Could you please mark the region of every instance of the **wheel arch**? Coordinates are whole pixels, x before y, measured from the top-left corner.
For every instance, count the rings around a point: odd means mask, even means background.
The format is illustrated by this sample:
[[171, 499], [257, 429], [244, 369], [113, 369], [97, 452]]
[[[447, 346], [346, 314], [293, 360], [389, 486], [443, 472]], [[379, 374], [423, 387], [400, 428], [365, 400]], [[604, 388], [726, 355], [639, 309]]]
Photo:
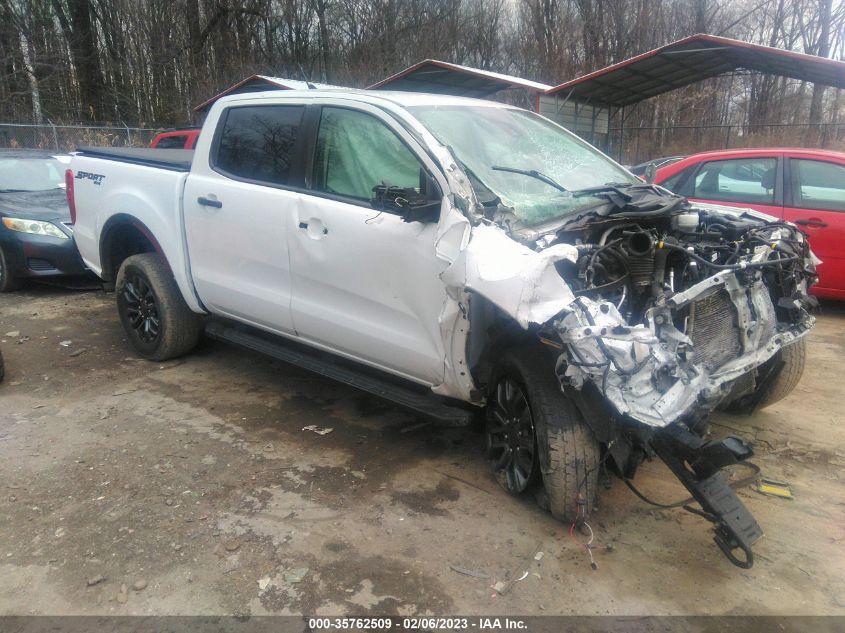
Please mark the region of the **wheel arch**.
[[114, 282], [121, 264], [129, 257], [136, 254], [153, 252], [159, 255], [172, 275], [168, 260], [159, 242], [145, 224], [133, 216], [123, 213], [117, 213], [109, 218], [101, 231], [100, 243], [99, 247], [101, 267], [101, 278], [108, 282]]
[[517, 321], [480, 294], [473, 294], [469, 308], [470, 330], [466, 348], [467, 362], [478, 394], [486, 398], [492, 393], [497, 379], [502, 374], [501, 361], [510, 349], [540, 344], [537, 327], [522, 328]]

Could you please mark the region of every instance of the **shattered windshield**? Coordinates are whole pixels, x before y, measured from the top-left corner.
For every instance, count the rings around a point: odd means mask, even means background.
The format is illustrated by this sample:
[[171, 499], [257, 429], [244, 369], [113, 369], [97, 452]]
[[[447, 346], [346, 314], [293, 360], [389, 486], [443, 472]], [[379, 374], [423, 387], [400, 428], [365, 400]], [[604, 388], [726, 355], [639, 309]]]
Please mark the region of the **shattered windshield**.
[[[531, 112], [512, 108], [476, 106], [448, 106], [427, 105], [408, 107], [409, 111], [443, 144], [451, 148], [457, 157], [476, 179], [501, 198], [503, 204], [512, 208], [517, 219], [526, 225], [535, 225], [570, 214], [583, 207], [596, 204], [596, 197], [588, 195], [574, 196], [572, 192], [609, 183], [637, 184], [641, 182], [588, 144], [562, 128]], [[547, 178], [540, 178], [525, 172], [535, 172]], [[560, 187], [550, 185], [549, 179]]]

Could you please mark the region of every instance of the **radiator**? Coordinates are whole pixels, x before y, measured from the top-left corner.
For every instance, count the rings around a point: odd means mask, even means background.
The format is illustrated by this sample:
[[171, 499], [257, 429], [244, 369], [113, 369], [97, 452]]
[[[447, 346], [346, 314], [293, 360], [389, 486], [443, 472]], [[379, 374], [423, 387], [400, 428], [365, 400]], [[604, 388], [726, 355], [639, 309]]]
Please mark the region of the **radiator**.
[[703, 364], [711, 371], [736, 358], [741, 354], [742, 349], [739, 334], [736, 310], [726, 290], [721, 290], [716, 293], [694, 303], [691, 307], [690, 337], [694, 346], [693, 364]]

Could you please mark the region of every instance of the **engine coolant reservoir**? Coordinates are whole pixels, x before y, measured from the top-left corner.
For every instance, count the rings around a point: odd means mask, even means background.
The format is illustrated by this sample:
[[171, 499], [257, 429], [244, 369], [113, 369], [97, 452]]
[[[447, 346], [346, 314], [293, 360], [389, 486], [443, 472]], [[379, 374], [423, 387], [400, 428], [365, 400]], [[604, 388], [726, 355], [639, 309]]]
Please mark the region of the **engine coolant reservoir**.
[[699, 213], [696, 211], [689, 211], [674, 216], [672, 220], [673, 228], [679, 232], [690, 233], [695, 233], [699, 225], [700, 221]]

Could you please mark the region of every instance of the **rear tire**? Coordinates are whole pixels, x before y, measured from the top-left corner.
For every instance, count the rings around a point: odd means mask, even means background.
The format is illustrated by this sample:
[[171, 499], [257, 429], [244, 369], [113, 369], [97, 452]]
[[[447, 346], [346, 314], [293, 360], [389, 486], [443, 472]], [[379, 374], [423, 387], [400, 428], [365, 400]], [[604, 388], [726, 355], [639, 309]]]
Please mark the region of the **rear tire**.
[[[498, 388], [502, 381], [509, 378], [518, 384], [526, 395], [534, 426], [539, 466], [551, 513], [560, 520], [569, 523], [586, 518], [592, 510], [597, 493], [600, 447], [573, 401], [562, 392], [560, 384], [554, 372], [554, 357], [544, 346], [510, 350], [502, 358], [495, 383]], [[495, 399], [495, 393], [491, 398], [491, 407]]]
[[201, 317], [187, 306], [168, 268], [156, 253], [145, 253], [132, 256], [123, 261], [117, 276], [115, 287], [119, 316], [132, 345], [141, 356], [150, 360], [161, 361], [179, 357], [191, 351], [196, 345], [200, 337], [202, 325]]
[[21, 279], [14, 276], [8, 265], [8, 258], [2, 248], [0, 248], [0, 293], [9, 292], [17, 290], [23, 285], [23, 281]]
[[784, 361], [784, 366], [776, 378], [769, 386], [767, 392], [760, 401], [759, 406], [761, 408], [774, 404], [789, 395], [797, 385], [803, 375], [806, 359], [806, 336], [780, 350], [770, 362], [776, 362], [780, 360]]

